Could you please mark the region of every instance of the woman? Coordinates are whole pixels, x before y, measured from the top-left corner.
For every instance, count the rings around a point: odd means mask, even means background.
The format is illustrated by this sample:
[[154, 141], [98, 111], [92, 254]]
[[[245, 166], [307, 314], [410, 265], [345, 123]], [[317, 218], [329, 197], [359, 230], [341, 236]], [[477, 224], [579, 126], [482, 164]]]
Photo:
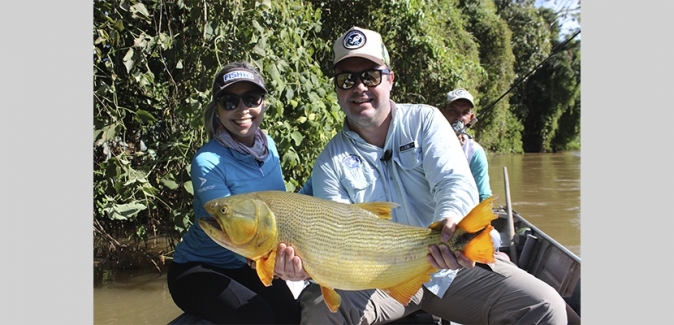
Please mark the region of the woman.
[[174, 301], [184, 312], [218, 324], [298, 324], [300, 317], [299, 306], [284, 280], [276, 279], [271, 287], [265, 287], [259, 279], [254, 269], [247, 265], [245, 258], [218, 245], [204, 233], [197, 220], [208, 215], [203, 206], [208, 200], [241, 193], [268, 190], [286, 190], [281, 170], [279, 157], [274, 141], [260, 130], [260, 126], [266, 109], [265, 98], [267, 91], [263, 78], [250, 63], [236, 62], [227, 65], [216, 75], [213, 85], [213, 97], [204, 114], [204, 124], [211, 140], [198, 150], [192, 161], [191, 176], [194, 189], [194, 206], [195, 220], [176, 248], [173, 261], [168, 270], [168, 287]]

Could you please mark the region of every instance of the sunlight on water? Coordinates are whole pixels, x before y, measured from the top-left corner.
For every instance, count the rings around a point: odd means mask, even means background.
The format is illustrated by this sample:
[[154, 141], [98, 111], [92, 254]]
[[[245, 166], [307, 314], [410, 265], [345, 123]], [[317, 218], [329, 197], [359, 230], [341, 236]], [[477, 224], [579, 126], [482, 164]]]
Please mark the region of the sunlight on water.
[[531, 153], [519, 155], [504, 155], [492, 154], [488, 156], [490, 183], [494, 194], [498, 194], [500, 198], [494, 205], [506, 205], [504, 177], [504, 166], [507, 170], [512, 206], [519, 214], [571, 251], [580, 257], [580, 152], [568, 152], [566, 153]]

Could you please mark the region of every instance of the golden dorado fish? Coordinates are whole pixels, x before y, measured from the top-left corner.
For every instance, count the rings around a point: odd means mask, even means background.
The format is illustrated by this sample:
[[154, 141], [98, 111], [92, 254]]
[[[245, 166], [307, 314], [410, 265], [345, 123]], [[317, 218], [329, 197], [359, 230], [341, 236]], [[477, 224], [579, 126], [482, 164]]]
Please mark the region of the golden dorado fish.
[[445, 243], [440, 242], [441, 225], [436, 221], [427, 228], [413, 226], [391, 221], [391, 209], [399, 206], [394, 202], [378, 202], [351, 204], [341, 203], [296, 193], [280, 191], [261, 191], [234, 195], [208, 201], [204, 207], [213, 217], [200, 218], [198, 222], [208, 236], [222, 246], [256, 262], [257, 273], [264, 285], [268, 286], [272, 284], [278, 243], [282, 242], [294, 248], [295, 254], [301, 258], [305, 271], [321, 288], [325, 303], [332, 312], [336, 312], [341, 302], [341, 296], [333, 289], [350, 290], [381, 289], [406, 306], [422, 284], [430, 280], [432, 273], [437, 271], [427, 260], [428, 246], [432, 244], [446, 244], [451, 251], [462, 251], [466, 257], [476, 262], [487, 263], [494, 262], [494, 250], [490, 233], [493, 228], [490, 222], [497, 218], [491, 209], [491, 202], [498, 197], [494, 196], [483, 201], [458, 223], [454, 235]]

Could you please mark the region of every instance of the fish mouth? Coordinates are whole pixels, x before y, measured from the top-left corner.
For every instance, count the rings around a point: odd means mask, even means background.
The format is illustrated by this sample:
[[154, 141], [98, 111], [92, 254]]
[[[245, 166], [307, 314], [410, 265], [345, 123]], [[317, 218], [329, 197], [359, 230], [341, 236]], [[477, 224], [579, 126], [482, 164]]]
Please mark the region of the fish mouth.
[[221, 226], [214, 217], [213, 217], [207, 216], [209, 217], [203, 217], [199, 219], [204, 221], [203, 222], [208, 224], [209, 226], [213, 226], [212, 227], [222, 231], [223, 230]]
[[218, 243], [222, 245], [231, 246], [231, 240], [229, 236], [217, 219], [211, 216], [207, 216], [199, 218], [199, 222], [202, 229], [211, 239]]

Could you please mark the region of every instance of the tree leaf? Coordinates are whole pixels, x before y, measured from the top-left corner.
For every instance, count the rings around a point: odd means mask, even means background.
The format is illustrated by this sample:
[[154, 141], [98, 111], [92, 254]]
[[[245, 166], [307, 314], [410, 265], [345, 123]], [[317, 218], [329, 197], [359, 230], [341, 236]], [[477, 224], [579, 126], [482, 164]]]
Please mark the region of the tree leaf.
[[108, 215], [111, 219], [120, 220], [128, 220], [134, 217], [141, 211], [147, 208], [145, 205], [138, 203], [129, 203], [125, 204], [117, 204], [113, 205], [112, 209], [108, 209]]
[[191, 194], [194, 195], [193, 189], [193, 185], [191, 181], [186, 181], [188, 182], [183, 183], [183, 186], [186, 191]]
[[161, 181], [162, 184], [172, 190], [174, 190], [178, 188], [179, 186], [175, 181], [167, 178], [162, 178]]
[[127, 73], [129, 73], [132, 69], [135, 63], [135, 61], [133, 58], [134, 53], [134, 49], [130, 47], [123, 59], [124, 67], [125, 65]]

